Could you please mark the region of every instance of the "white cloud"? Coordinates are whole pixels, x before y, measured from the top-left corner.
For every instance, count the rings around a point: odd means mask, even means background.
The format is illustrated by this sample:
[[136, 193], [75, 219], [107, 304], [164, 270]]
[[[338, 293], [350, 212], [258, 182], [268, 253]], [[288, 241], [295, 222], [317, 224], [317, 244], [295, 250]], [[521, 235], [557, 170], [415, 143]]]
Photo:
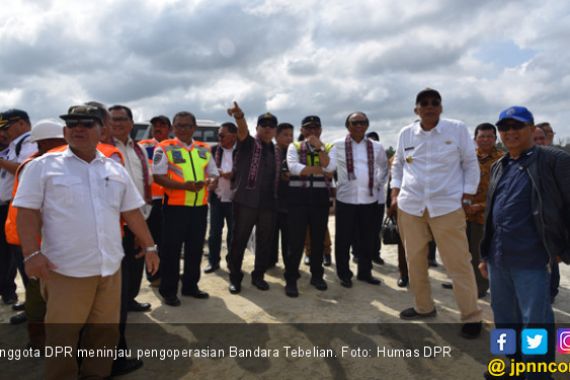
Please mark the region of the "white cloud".
[[464, 119], [470, 126], [495, 120], [501, 110], [513, 104], [525, 104], [541, 120], [550, 120], [560, 136], [570, 136], [568, 101], [570, 78], [567, 67], [570, 53], [566, 47], [570, 31], [570, 4], [560, 1], [459, 2], [450, 0], [401, 2], [370, 0], [352, 2], [315, 0], [298, 2], [283, 0], [154, 1], [110, 0], [95, 2], [21, 0], [4, 9], [0, 29], [0, 106], [25, 108], [34, 119], [57, 116], [73, 103], [93, 99], [108, 103], [123, 103], [132, 107], [138, 120], [146, 120], [158, 113], [171, 115], [182, 109], [193, 111], [200, 118], [226, 121], [225, 109], [236, 99], [253, 123], [256, 115], [269, 110], [276, 113], [280, 121], [288, 121], [297, 126], [304, 115], [319, 114], [325, 126], [325, 137], [345, 134], [343, 123], [347, 114], [360, 109], [371, 117], [371, 128], [379, 132], [386, 145], [393, 145], [400, 128], [416, 118], [412, 111], [415, 94], [427, 85], [438, 88], [444, 97], [445, 116]]

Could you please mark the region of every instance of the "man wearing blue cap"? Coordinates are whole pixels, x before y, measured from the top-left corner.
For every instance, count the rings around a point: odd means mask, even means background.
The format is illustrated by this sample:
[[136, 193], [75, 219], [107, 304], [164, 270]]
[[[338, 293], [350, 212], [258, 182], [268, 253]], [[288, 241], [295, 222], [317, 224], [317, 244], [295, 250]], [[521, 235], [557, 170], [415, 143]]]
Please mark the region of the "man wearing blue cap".
[[[552, 362], [555, 358], [554, 343], [554, 316], [550, 301], [550, 275], [549, 264], [555, 261], [570, 262], [570, 176], [570, 155], [561, 150], [534, 145], [533, 136], [535, 127], [532, 113], [524, 107], [514, 106], [502, 111], [496, 125], [508, 153], [493, 166], [488, 193], [484, 235], [481, 245], [481, 256], [483, 261], [479, 266], [482, 274], [490, 279], [491, 301], [496, 327], [503, 328], [542, 327], [548, 331], [548, 351], [546, 356], [528, 355], [532, 346], [523, 340], [522, 349], [527, 355], [515, 354], [515, 358], [530, 361]], [[526, 379], [549, 378], [549, 375], [528, 373]]]

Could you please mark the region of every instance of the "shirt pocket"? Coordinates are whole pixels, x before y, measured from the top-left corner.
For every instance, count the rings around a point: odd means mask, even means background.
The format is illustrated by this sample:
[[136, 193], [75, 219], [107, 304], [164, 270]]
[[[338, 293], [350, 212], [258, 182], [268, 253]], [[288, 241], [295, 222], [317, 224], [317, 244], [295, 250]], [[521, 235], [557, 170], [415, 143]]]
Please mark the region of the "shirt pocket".
[[460, 156], [459, 152], [459, 148], [456, 144], [452, 142], [448, 143], [447, 142], [438, 148], [438, 151], [436, 155], [439, 161], [445, 163], [452, 163], [459, 162]]
[[118, 175], [109, 175], [103, 177], [103, 190], [102, 195], [104, 204], [119, 211], [124, 192], [126, 188], [127, 179], [122, 176]]
[[85, 197], [88, 190], [85, 187], [81, 178], [76, 176], [63, 175], [53, 176], [52, 182], [54, 193], [54, 197], [57, 203], [66, 206], [81, 205]]

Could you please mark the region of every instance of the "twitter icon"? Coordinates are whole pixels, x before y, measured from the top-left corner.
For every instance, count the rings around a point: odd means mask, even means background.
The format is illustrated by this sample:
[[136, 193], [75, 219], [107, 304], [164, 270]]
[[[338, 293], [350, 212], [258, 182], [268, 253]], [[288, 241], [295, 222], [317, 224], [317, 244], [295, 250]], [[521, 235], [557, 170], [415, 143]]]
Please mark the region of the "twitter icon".
[[548, 337], [546, 329], [523, 329], [521, 336], [521, 341], [522, 353], [525, 355], [545, 355], [548, 351]]

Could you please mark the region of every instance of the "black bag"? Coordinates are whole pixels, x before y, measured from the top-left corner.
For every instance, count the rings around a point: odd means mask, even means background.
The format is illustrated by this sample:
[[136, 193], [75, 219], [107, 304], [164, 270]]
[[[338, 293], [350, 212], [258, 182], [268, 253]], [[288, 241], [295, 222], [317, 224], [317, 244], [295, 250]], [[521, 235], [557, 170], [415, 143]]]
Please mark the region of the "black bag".
[[388, 245], [392, 245], [400, 243], [400, 237], [397, 224], [394, 218], [387, 216], [383, 222], [382, 231], [382, 236], [383, 244]]

